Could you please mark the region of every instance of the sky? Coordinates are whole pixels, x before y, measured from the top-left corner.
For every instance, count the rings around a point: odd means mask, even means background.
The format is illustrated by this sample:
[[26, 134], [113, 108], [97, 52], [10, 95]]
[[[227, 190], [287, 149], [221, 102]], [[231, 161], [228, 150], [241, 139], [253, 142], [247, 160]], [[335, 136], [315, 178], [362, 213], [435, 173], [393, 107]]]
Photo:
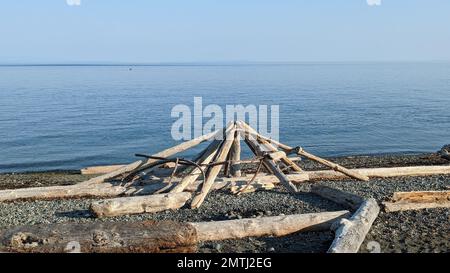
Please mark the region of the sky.
[[149, 63], [182, 62], [279, 62], [404, 61], [450, 61], [450, 0], [200, 0], [2, 0], [0, 10], [0, 63]]

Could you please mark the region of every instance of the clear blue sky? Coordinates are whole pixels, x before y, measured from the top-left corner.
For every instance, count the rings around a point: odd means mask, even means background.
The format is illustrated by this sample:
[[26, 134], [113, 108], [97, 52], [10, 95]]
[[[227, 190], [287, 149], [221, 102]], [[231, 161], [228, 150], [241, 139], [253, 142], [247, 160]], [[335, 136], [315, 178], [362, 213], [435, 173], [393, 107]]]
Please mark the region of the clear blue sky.
[[280, 61], [383, 61], [450, 60], [450, 0], [383, 0], [380, 6], [369, 6], [365, 0], [130, 0], [81, 0], [80, 6], [71, 6], [66, 2], [78, 0], [2, 0], [0, 10], [0, 63], [74, 63], [97, 62], [148, 62]]

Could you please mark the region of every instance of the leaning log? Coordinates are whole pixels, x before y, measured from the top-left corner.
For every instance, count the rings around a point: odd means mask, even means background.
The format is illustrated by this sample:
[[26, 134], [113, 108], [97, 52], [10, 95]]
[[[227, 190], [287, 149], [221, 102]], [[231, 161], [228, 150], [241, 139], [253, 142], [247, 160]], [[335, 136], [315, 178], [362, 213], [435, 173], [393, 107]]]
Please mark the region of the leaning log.
[[[157, 157], [169, 157], [173, 155], [184, 151], [196, 146], [201, 143], [213, 138], [217, 138], [219, 134], [222, 134], [222, 130], [217, 130], [217, 131], [210, 133], [188, 141], [182, 143], [162, 151], [153, 155]], [[105, 180], [110, 179], [134, 170], [139, 167], [141, 167], [158, 161], [154, 159], [148, 159], [146, 160], [140, 160], [124, 166], [124, 167], [103, 175], [89, 179], [89, 180], [82, 182], [84, 184], [91, 184], [104, 182]]]
[[357, 211], [352, 216], [349, 220], [345, 219], [340, 220], [340, 224], [335, 232], [335, 238], [328, 251], [330, 253], [357, 253], [371, 227], [378, 215], [380, 209], [375, 199], [371, 198], [364, 201]]
[[358, 209], [364, 201], [363, 197], [346, 192], [326, 186], [318, 185], [311, 188], [311, 192], [333, 202], [340, 204], [354, 210]]
[[191, 198], [191, 194], [186, 192], [178, 193], [157, 194], [145, 196], [127, 197], [118, 198], [96, 201], [91, 204], [90, 209], [96, 217], [111, 217], [130, 214], [149, 213], [153, 213], [171, 209], [177, 209], [181, 207]]
[[14, 228], [0, 232], [0, 251], [5, 252], [34, 253], [62, 253], [66, 252], [101, 253], [172, 253], [176, 253], [195, 252], [197, 243], [196, 229], [188, 223], [180, 223], [169, 221], [156, 222], [154, 221], [145, 221], [143, 222], [123, 222], [71, 223], [44, 225], [27, 226]]
[[[295, 193], [298, 191], [295, 185], [291, 182], [287, 176], [283, 173], [275, 162], [275, 161], [267, 157], [266, 156], [263, 160], [263, 161], [266, 165], [274, 174], [278, 179], [283, 186], [289, 191], [293, 193]], [[255, 153], [256, 156], [262, 156], [264, 152], [263, 148], [251, 135], [247, 134], [245, 136], [245, 140], [246, 142], [251, 148]]]
[[[216, 165], [209, 168], [208, 175], [205, 181], [203, 182], [201, 191], [193, 199], [191, 204], [191, 208], [199, 208], [204, 201], [207, 195], [210, 191], [213, 185], [215, 180], [219, 173], [222, 168], [222, 165]], [[227, 132], [226, 137], [221, 146], [219, 150], [215, 159], [215, 162], [221, 162], [225, 160], [230, 150], [233, 143], [236, 129], [234, 125], [233, 125], [232, 129]]]
[[450, 191], [417, 191], [415, 192], [395, 192], [391, 200], [387, 202], [382, 203], [386, 212], [402, 211], [409, 210], [415, 210], [431, 208], [446, 208], [450, 207]]
[[303, 214], [280, 216], [267, 217], [247, 219], [210, 222], [191, 223], [196, 228], [199, 241], [214, 241], [230, 239], [238, 239], [248, 237], [275, 236], [284, 236], [295, 232], [308, 231], [321, 231], [328, 230], [333, 223], [349, 215], [349, 211], [338, 211], [334, 212], [327, 212]]

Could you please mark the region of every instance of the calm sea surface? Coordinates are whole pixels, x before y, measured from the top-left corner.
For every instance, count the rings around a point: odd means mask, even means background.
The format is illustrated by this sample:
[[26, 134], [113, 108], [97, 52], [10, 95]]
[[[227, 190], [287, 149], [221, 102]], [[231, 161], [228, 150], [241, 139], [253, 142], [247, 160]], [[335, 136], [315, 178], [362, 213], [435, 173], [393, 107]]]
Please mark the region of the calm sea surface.
[[176, 120], [170, 116], [172, 107], [180, 103], [193, 106], [193, 96], [202, 96], [204, 105], [213, 103], [221, 105], [232, 104], [278, 104], [280, 108], [280, 140], [293, 146], [300, 145], [319, 155], [331, 156], [366, 154], [425, 152], [435, 151], [450, 141], [450, 63], [373, 63], [369, 64], [309, 64], [287, 65], [157, 66], [126, 66], [44, 66], [0, 67], [0, 172], [64, 169], [76, 169], [91, 165], [129, 162], [135, 159], [134, 153], [154, 153], [173, 144], [170, 134], [171, 125]]

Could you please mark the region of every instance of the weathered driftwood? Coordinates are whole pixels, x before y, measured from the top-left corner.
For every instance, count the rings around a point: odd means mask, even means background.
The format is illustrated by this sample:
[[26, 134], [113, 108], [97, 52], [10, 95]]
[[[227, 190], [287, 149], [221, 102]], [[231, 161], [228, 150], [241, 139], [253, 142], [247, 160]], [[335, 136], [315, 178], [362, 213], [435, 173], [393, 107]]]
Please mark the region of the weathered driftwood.
[[240, 141], [241, 143], [240, 133], [236, 130], [235, 136], [230, 152], [230, 161], [231, 159], [230, 173], [232, 177], [240, 177], [241, 175], [241, 162], [240, 164], [241, 156], [241, 148]]
[[[52, 199], [71, 198], [94, 197], [112, 197], [131, 192], [127, 195], [134, 195], [135, 192], [141, 192], [151, 193], [167, 185], [164, 183], [158, 183], [149, 185], [142, 188], [138, 187], [125, 188], [120, 186], [113, 186], [107, 182], [102, 184], [86, 186], [78, 184], [71, 186], [57, 186], [2, 190], [0, 192], [0, 202], [31, 199]], [[443, 166], [419, 166], [411, 167], [377, 168], [351, 169], [371, 177], [386, 177], [409, 176], [423, 176], [441, 174], [450, 174], [450, 166], [445, 165]], [[330, 170], [324, 170], [320, 171], [306, 171], [301, 173], [287, 174], [287, 178], [293, 183], [302, 183], [306, 181], [323, 180], [331, 179], [329, 180], [345, 179], [347, 176], [341, 173]], [[228, 187], [234, 182], [240, 182], [244, 183], [252, 178], [253, 175], [247, 175], [242, 177], [232, 178], [223, 177], [217, 178], [211, 189], [216, 190]], [[254, 182], [261, 182], [278, 184], [279, 181], [277, 177], [273, 175], [259, 175]], [[197, 181], [187, 186], [186, 191], [192, 192], [197, 190], [201, 185], [202, 181]], [[179, 182], [181, 179], [173, 179], [174, 182]]]
[[191, 194], [186, 192], [179, 193], [158, 194], [143, 196], [118, 198], [96, 201], [91, 204], [90, 209], [96, 217], [110, 217], [130, 214], [151, 213], [172, 209], [177, 209], [181, 207], [191, 198]]
[[335, 232], [335, 238], [328, 251], [330, 253], [357, 253], [364, 240], [373, 223], [377, 217], [380, 209], [375, 199], [369, 198], [362, 203], [358, 210], [354, 213], [350, 219], [343, 219], [338, 223], [340, 224]]
[[196, 228], [199, 241], [213, 241], [231, 239], [237, 239], [247, 237], [276, 236], [282, 236], [296, 232], [305, 231], [318, 231], [329, 230], [333, 223], [349, 215], [349, 211], [338, 211], [334, 212], [327, 212], [303, 214], [246, 219], [211, 222], [191, 223]]
[[[438, 166], [418, 166], [404, 167], [382, 168], [373, 168], [353, 169], [351, 170], [370, 177], [380, 177], [382, 178], [387, 177], [410, 176], [424, 176], [440, 174], [450, 174], [450, 166], [446, 165]], [[344, 174], [335, 171], [329, 170], [325, 170], [321, 171], [313, 171], [307, 172], [310, 180], [323, 179], [341, 179], [346, 178]]]
[[[205, 141], [209, 140], [213, 138], [217, 138], [219, 134], [222, 134], [222, 130], [217, 130], [217, 131], [210, 133], [188, 141], [182, 143], [177, 145], [155, 154], [152, 156], [161, 157], [169, 157], [175, 154], [182, 152], [191, 148]], [[157, 161], [158, 160], [152, 159], [145, 160], [140, 160], [127, 165], [119, 169], [103, 175], [96, 177], [90, 179], [81, 183], [86, 184], [101, 183], [108, 179], [121, 175], [128, 172], [132, 171], [137, 168], [144, 165], [148, 165]]]
[[407, 210], [416, 210], [430, 208], [443, 208], [450, 207], [450, 191], [418, 191], [414, 192], [395, 192], [392, 198], [389, 202], [383, 202], [384, 208], [386, 212], [402, 211]]
[[[345, 174], [350, 177], [365, 181], [369, 180], [368, 177], [357, 172], [351, 170], [332, 162], [309, 153], [300, 148], [296, 151], [298, 155], [300, 155], [317, 162], [327, 166], [337, 171]], [[253, 129], [249, 126], [243, 122], [240, 122], [240, 125], [248, 132], [253, 135], [256, 135], [257, 138], [273, 144], [279, 147], [287, 152], [293, 151], [293, 148], [287, 145], [281, 143], [272, 139], [270, 139], [259, 134]]]
[[316, 185], [311, 188], [311, 192], [331, 201], [345, 206], [354, 210], [358, 209], [360, 206], [364, 201], [362, 197], [346, 192], [325, 186], [320, 185]]
[[[175, 193], [184, 191], [186, 187], [198, 179], [198, 178], [202, 173], [202, 171], [198, 168], [194, 168], [191, 172], [180, 181], [170, 192], [171, 192]], [[208, 164], [214, 159], [221, 144], [221, 141], [217, 140], [213, 140], [213, 142], [208, 146], [206, 150], [203, 154], [198, 160], [197, 163], [202, 164]], [[205, 172], [206, 172], [207, 168], [207, 166], [201, 166], [200, 168]]]
[[84, 168], [80, 170], [81, 174], [85, 175], [104, 174], [115, 171], [126, 166], [127, 165], [106, 165], [102, 166], [92, 166]]
[[231, 193], [235, 194], [240, 193], [249, 193], [254, 192], [258, 190], [270, 190], [274, 188], [276, 186], [272, 183], [267, 183], [253, 182], [252, 184], [248, 185], [245, 183], [236, 184], [236, 183], [230, 187], [230, 189]]
[[[220, 171], [223, 165], [215, 165], [210, 168], [206, 180], [203, 182], [201, 192], [192, 199], [191, 208], [196, 208], [200, 207], [207, 195], [210, 191], [214, 182]], [[221, 146], [219, 150], [215, 159], [216, 162], [221, 162], [226, 159], [234, 140], [235, 131], [236, 131], [235, 125], [233, 125], [232, 129], [227, 132], [226, 137]]]
[[318, 162], [331, 168], [336, 171], [343, 173], [350, 177], [364, 181], [368, 181], [369, 177], [367, 176], [351, 170], [332, 162], [314, 155], [307, 152], [302, 149], [300, 149], [297, 153], [297, 154], [305, 157], [311, 160]]
[[[268, 138], [262, 138], [262, 136], [257, 133], [257, 131], [244, 122], [238, 122], [239, 125], [241, 129], [242, 129], [246, 132], [251, 135], [251, 137], [255, 140], [257, 140], [264, 145], [266, 151], [277, 152], [278, 150], [275, 146], [271, 144], [272, 143], [266, 139]], [[280, 160], [287, 166], [291, 167], [294, 171], [299, 172], [303, 171], [302, 170], [302, 169], [284, 154], [278, 159]]]
[[[291, 192], [295, 193], [297, 192], [297, 188], [296, 187], [289, 179], [280, 169], [277, 164], [273, 160], [266, 157], [266, 158], [263, 159], [264, 162], [270, 169], [279, 180], [284, 187]], [[247, 134], [246, 133], [245, 138], [247, 144], [252, 147], [252, 150], [257, 151], [255, 155], [260, 156], [262, 156], [264, 152], [263, 149], [257, 141], [253, 138]]]
[[79, 184], [67, 186], [38, 187], [17, 189], [5, 190], [0, 191], [0, 202], [22, 200], [37, 200], [56, 199], [71, 198], [94, 197], [110, 197], [122, 194], [126, 191], [126, 188], [121, 186], [113, 186], [108, 183], [101, 183], [103, 184], [83, 185], [79, 186]]
[[[106, 165], [102, 166], [92, 166], [81, 169], [80, 172], [81, 174], [85, 175], [104, 174], [118, 169], [125, 166], [126, 165]], [[254, 159], [244, 159], [237, 162], [235, 162], [240, 164], [240, 165], [244, 164], [248, 164], [257, 163]], [[288, 159], [294, 162], [302, 160], [300, 159], [302, 158], [295, 156], [297, 157], [288, 157]], [[174, 164], [174, 163], [170, 162], [165, 165], [169, 167], [173, 168]], [[185, 165], [187, 166], [179, 166], [179, 172], [189, 166]], [[197, 161], [199, 160], [195, 160], [193, 161]]]
[[79, 223], [50, 224], [18, 227], [0, 232], [0, 251], [7, 252], [50, 253], [77, 252], [91, 253], [96, 252], [109, 253], [166, 252], [195, 252], [197, 244], [196, 230], [191, 224], [165, 221], [160, 222], [150, 221], [142, 222], [123, 222], [119, 223], [113, 222]]

